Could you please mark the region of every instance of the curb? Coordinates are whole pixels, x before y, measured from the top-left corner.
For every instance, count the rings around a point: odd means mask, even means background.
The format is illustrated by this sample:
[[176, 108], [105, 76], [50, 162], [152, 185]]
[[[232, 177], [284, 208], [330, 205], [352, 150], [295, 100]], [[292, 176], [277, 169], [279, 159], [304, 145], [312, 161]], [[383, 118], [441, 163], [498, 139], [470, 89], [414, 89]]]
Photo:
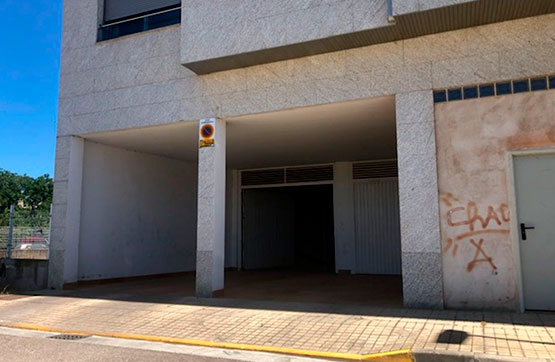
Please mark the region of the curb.
[[360, 354], [340, 353], [311, 350], [305, 350], [292, 348], [269, 346], [242, 344], [190, 339], [147, 335], [135, 334], [92, 331], [70, 330], [32, 324], [22, 323], [16, 323], [14, 324], [2, 324], [1, 327], [31, 330], [54, 333], [67, 334], [89, 335], [103, 337], [166, 343], [205, 347], [261, 352], [274, 353], [304, 357], [334, 359], [354, 361], [399, 362], [415, 362], [416, 360], [411, 350], [400, 350], [382, 353], [370, 354]]
[[478, 353], [467, 352], [449, 351], [412, 350], [412, 352], [416, 362], [543, 362], [550, 361], [550, 359], [532, 359], [524, 357], [516, 357], [493, 355], [489, 355]]

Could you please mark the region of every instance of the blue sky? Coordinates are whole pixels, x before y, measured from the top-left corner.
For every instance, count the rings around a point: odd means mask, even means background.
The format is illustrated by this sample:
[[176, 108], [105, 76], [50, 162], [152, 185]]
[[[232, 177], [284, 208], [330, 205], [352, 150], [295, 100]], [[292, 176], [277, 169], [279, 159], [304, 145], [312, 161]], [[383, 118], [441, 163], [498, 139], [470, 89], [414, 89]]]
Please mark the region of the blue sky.
[[0, 85], [0, 168], [21, 174], [27, 174], [34, 177], [47, 173], [53, 176], [57, 109], [61, 32], [62, 0], [0, 0]]

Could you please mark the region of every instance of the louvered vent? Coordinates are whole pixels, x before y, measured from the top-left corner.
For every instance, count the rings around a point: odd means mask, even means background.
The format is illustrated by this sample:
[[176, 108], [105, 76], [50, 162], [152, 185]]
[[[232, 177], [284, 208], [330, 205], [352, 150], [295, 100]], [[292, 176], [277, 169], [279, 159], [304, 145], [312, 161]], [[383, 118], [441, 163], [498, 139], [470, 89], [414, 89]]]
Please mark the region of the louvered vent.
[[321, 181], [333, 181], [333, 165], [325, 165], [321, 166], [301, 167], [286, 168], [286, 183], [316, 182]]
[[379, 178], [394, 177], [398, 177], [397, 160], [390, 160], [386, 161], [375, 161], [356, 163], [353, 164], [353, 179], [368, 179]]
[[283, 168], [241, 171], [241, 182], [242, 186], [268, 185], [275, 184], [306, 183], [310, 182], [333, 181], [333, 165], [320, 165], [316, 166], [307, 166]]
[[277, 184], [281, 184], [285, 183], [285, 169], [282, 168], [278, 169], [270, 169], [262, 170], [242, 171], [241, 174], [241, 184], [244, 186], [260, 185]]

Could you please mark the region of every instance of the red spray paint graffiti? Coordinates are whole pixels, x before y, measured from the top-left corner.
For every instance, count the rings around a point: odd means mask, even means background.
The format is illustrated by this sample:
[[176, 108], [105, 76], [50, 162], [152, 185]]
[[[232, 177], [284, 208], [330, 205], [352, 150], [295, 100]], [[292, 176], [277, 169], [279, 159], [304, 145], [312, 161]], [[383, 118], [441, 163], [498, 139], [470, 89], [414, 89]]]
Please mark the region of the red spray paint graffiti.
[[466, 270], [471, 273], [478, 264], [484, 263], [488, 264], [495, 272], [498, 269], [493, 259], [486, 251], [484, 247], [488, 236], [497, 235], [509, 234], [508, 224], [510, 220], [509, 208], [507, 204], [503, 203], [499, 205], [489, 205], [480, 211], [478, 206], [474, 201], [469, 201], [463, 207], [459, 198], [450, 193], [441, 193], [440, 198], [441, 202], [449, 208], [445, 215], [450, 234], [456, 234], [452, 237], [447, 238], [443, 251], [447, 254], [450, 250], [452, 256], [456, 257], [459, 250], [459, 243], [467, 243], [474, 248], [474, 257], [467, 263]]

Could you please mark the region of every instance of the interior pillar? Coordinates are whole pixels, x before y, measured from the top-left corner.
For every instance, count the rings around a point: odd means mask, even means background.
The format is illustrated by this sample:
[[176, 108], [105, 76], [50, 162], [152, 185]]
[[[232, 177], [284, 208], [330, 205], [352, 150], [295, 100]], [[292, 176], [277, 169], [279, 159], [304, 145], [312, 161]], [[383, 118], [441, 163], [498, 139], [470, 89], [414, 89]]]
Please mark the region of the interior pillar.
[[228, 175], [230, 178], [228, 182], [229, 188], [228, 192], [229, 192], [228, 200], [231, 205], [227, 205], [227, 209], [229, 212], [229, 225], [226, 225], [229, 233], [228, 237], [229, 239], [226, 260], [226, 267], [230, 267], [240, 269], [240, 250], [241, 228], [241, 194], [240, 171], [233, 169]]
[[351, 272], [356, 271], [355, 246], [354, 203], [352, 172], [352, 163], [348, 162], [336, 162], [334, 166], [333, 197], [334, 219], [335, 257], [336, 268], [336, 272], [346, 271]]
[[226, 124], [223, 120], [211, 118], [200, 120], [198, 164], [199, 169], [198, 178], [197, 248], [196, 271], [196, 297], [207, 298], [212, 297], [214, 292], [224, 289], [225, 231], [225, 203], [226, 181]]
[[63, 288], [64, 284], [78, 282], [78, 269], [80, 225], [84, 146], [84, 139], [74, 136], [67, 136], [57, 138], [56, 149], [56, 165], [53, 196], [49, 259], [49, 287], [59, 289]]
[[398, 156], [402, 263], [403, 295], [405, 307], [443, 309], [443, 290], [442, 261], [440, 237], [440, 223], [438, 197], [434, 112], [434, 107], [432, 91], [420, 91], [396, 95], [397, 152]]

